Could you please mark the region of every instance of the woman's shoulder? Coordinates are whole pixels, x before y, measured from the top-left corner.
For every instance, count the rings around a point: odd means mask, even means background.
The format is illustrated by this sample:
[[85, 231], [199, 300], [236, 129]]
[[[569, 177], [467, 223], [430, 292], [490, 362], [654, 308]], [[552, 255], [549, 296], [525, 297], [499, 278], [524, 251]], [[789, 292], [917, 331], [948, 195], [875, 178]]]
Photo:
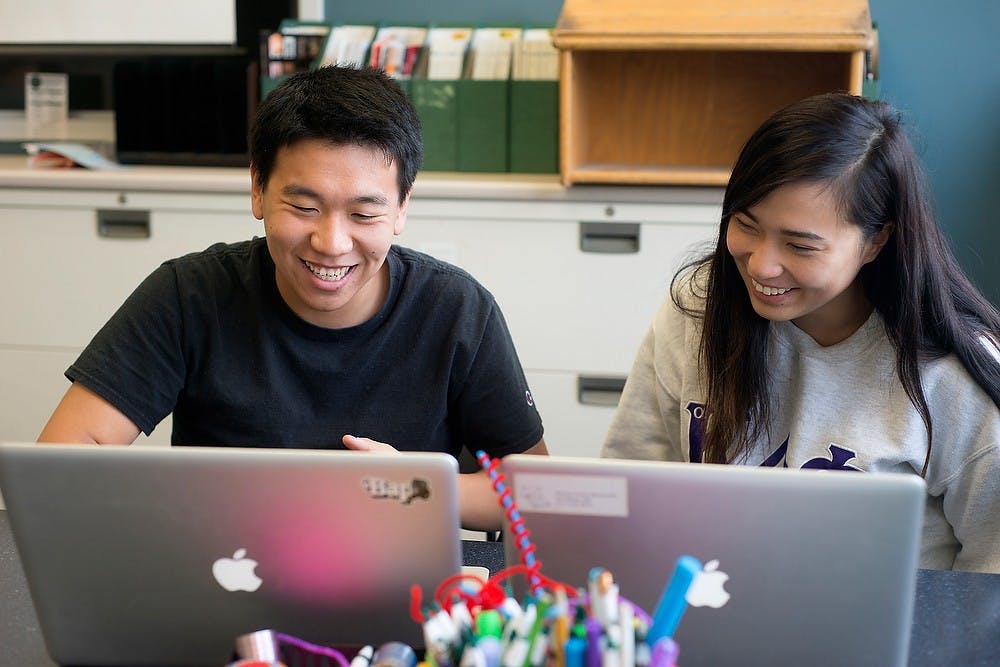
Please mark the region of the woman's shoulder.
[[671, 339], [684, 339], [697, 338], [700, 334], [705, 309], [707, 281], [707, 268], [703, 270], [696, 267], [686, 267], [677, 274], [671, 283], [670, 288], [654, 318], [652, 327], [654, 335], [658, 340]]
[[695, 265], [682, 268], [675, 276], [671, 283], [667, 294], [657, 314], [656, 321], [667, 321], [674, 322], [681, 326], [687, 326], [700, 323], [704, 316], [707, 294], [709, 270], [706, 265]]
[[[990, 406], [996, 411], [996, 406], [992, 399], [971, 374], [957, 354], [951, 352], [934, 358], [924, 360], [921, 364], [921, 378], [924, 390], [930, 396], [949, 398], [949, 402], [965, 402], [967, 406], [981, 403]], [[986, 352], [986, 363], [989, 364], [991, 359], [995, 365], [994, 374], [1000, 369], [1000, 355], [994, 342], [984, 336], [980, 341]]]

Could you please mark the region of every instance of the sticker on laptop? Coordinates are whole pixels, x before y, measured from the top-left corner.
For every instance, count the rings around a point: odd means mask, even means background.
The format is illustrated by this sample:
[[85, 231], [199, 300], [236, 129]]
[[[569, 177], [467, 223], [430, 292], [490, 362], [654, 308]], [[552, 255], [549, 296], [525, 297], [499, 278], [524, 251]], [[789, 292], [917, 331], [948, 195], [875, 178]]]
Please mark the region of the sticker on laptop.
[[417, 499], [429, 499], [431, 494], [429, 484], [425, 479], [417, 478], [407, 481], [393, 481], [382, 478], [369, 477], [362, 479], [361, 484], [366, 493], [373, 499], [388, 499], [397, 500], [403, 504], [409, 504]]
[[614, 477], [590, 475], [518, 473], [513, 480], [514, 498], [520, 510], [558, 514], [619, 517], [628, 516], [627, 480], [623, 477]]

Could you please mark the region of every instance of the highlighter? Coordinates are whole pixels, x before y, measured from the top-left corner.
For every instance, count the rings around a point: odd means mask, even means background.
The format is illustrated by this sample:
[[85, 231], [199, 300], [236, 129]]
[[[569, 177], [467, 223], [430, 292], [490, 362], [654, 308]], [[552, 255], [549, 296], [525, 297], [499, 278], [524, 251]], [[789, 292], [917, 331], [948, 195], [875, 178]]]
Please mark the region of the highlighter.
[[585, 667], [585, 658], [587, 643], [586, 639], [572, 634], [567, 640], [564, 647], [565, 663], [565, 667]]
[[672, 637], [687, 605], [686, 594], [695, 577], [703, 569], [700, 561], [691, 556], [683, 555], [678, 559], [672, 576], [656, 608], [646, 639], [650, 645], [655, 645], [656, 641], [665, 637]]

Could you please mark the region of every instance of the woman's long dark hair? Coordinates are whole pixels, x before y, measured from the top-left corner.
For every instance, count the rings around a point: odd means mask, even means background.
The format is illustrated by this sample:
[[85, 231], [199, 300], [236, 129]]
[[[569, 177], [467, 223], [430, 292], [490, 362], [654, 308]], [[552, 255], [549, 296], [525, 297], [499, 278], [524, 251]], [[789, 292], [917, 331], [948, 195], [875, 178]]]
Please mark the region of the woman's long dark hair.
[[[707, 417], [702, 443], [704, 462], [730, 462], [747, 453], [768, 428], [770, 403], [767, 353], [769, 322], [754, 312], [744, 283], [726, 245], [727, 226], [733, 213], [745, 212], [782, 185], [805, 182], [827, 184], [841, 207], [841, 214], [869, 240], [890, 225], [890, 237], [875, 260], [863, 266], [860, 274], [865, 293], [884, 321], [886, 333], [895, 347], [897, 372], [904, 389], [927, 427], [928, 450], [922, 473], [926, 473], [930, 455], [932, 426], [929, 409], [920, 382], [920, 363], [953, 352], [984, 391], [1000, 406], [1000, 365], [984, 346], [984, 337], [996, 346], [1000, 337], [1000, 315], [964, 275], [936, 223], [922, 169], [896, 111], [886, 103], [833, 92], [808, 98], [777, 112], [752, 135], [738, 157], [724, 196], [719, 236], [714, 253], [689, 265], [675, 276], [672, 295], [679, 308], [704, 318], [699, 360], [705, 374]], [[691, 309], [691, 299], [678, 292], [681, 276], [693, 271], [695, 279], [687, 284], [704, 299], [704, 311]]]

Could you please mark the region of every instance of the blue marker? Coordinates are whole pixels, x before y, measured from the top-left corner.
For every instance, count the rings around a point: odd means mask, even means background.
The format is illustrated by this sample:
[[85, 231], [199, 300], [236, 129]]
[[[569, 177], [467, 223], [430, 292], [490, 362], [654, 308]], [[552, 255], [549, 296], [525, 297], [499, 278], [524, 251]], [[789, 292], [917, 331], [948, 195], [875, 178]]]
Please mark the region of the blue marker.
[[700, 561], [693, 557], [684, 555], [679, 558], [672, 576], [658, 604], [653, 617], [651, 626], [647, 634], [647, 642], [653, 646], [659, 638], [672, 637], [686, 607], [686, 594], [695, 577], [703, 569]]
[[585, 638], [575, 635], [571, 635], [566, 642], [564, 647], [565, 661], [565, 667], [585, 667], [585, 656], [587, 648], [587, 642]]

